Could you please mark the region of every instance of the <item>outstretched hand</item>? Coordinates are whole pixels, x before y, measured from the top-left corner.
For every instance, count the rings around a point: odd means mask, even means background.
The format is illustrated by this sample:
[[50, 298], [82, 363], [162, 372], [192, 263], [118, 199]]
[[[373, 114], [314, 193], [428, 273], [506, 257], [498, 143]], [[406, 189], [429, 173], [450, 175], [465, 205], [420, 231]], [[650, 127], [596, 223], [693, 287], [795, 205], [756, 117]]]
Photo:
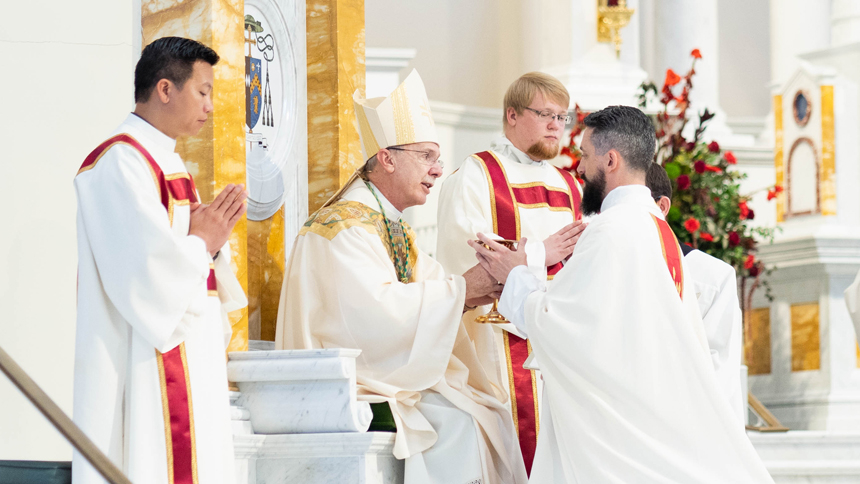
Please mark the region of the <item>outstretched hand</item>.
[[527, 265], [527, 261], [526, 254], [524, 249], [527, 239], [523, 238], [518, 241], [518, 248], [515, 250], [511, 250], [481, 233], [477, 233], [478, 238], [486, 247], [479, 242], [470, 240], [468, 243], [476, 252], [476, 256], [481, 266], [500, 283], [504, 284], [509, 274], [514, 267], [521, 265]]
[[551, 266], [569, 257], [572, 253], [582, 233], [588, 224], [578, 220], [564, 227], [554, 234], [545, 239], [544, 244], [546, 257], [545, 262], [546, 266]]
[[245, 202], [248, 196], [248, 191], [244, 189], [244, 185], [238, 185], [228, 184], [210, 204], [192, 204], [191, 209], [189, 235], [199, 236], [205, 243], [210, 255], [216, 254], [227, 241], [234, 226], [245, 213], [247, 209]]
[[493, 295], [497, 299], [502, 287], [480, 264], [477, 264], [464, 273], [463, 276], [466, 282], [466, 305], [471, 306], [476, 306], [488, 304], [493, 301]]

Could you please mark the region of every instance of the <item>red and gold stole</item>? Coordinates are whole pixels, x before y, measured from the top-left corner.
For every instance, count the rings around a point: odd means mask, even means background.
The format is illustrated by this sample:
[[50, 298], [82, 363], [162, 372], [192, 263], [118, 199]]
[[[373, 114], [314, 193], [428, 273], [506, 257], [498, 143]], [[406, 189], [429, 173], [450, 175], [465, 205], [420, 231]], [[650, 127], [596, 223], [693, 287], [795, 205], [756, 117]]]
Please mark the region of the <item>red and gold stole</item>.
[[681, 261], [683, 255], [679, 244], [675, 235], [669, 226], [667, 222], [651, 214], [657, 228], [658, 233], [663, 256], [670, 275], [679, 295], [683, 300], [683, 269]]
[[[175, 348], [165, 353], [156, 352], [164, 420], [167, 455], [168, 482], [174, 484], [197, 484], [196, 449], [191, 388], [185, 346], [184, 342]], [[78, 175], [95, 167], [103, 155], [113, 146], [119, 144], [129, 145], [137, 151], [146, 159], [171, 226], [173, 225], [174, 205], [187, 205], [198, 202], [196, 187], [190, 174], [184, 173], [165, 175], [151, 154], [134, 138], [127, 134], [119, 134], [105, 141], [87, 156], [79, 171]], [[210, 272], [207, 281], [208, 296], [217, 297], [217, 286], [214, 270], [214, 264], [210, 264]]]
[[[551, 210], [570, 211], [575, 220], [581, 219], [580, 205], [581, 197], [577, 182], [570, 173], [564, 170], [558, 170], [569, 189], [563, 190], [540, 183], [510, 184], [503, 166], [492, 152], [486, 151], [473, 155], [482, 165], [488, 180], [494, 232], [501, 237], [510, 240], [520, 240], [519, 208], [547, 208]], [[526, 469], [529, 474], [533, 463], [539, 426], [537, 383], [533, 370], [524, 369], [523, 365], [531, 352], [528, 341], [503, 331], [510, 390], [512, 412]], [[547, 268], [548, 279], [552, 278], [563, 266], [559, 263]]]

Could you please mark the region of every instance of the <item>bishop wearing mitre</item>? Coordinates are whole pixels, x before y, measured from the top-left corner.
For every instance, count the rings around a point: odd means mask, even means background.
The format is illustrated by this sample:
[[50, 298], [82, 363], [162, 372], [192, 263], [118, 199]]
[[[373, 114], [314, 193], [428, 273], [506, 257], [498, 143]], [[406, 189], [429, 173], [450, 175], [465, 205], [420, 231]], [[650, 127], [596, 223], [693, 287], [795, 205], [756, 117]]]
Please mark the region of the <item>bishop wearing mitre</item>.
[[298, 233], [288, 265], [282, 291], [276, 333], [277, 349], [358, 348], [362, 352], [356, 359], [358, 399], [370, 402], [375, 416], [370, 428], [383, 430], [387, 419], [395, 433], [394, 456], [405, 461], [405, 483], [488, 484], [525, 483], [527, 479], [511, 418], [489, 382], [460, 319], [466, 306], [484, 304], [499, 287], [497, 281], [477, 264], [461, 275], [447, 275], [439, 264], [416, 246], [414, 232], [400, 217], [406, 208], [423, 203], [442, 171], [438, 139], [423, 83], [415, 70], [386, 98], [364, 99], [357, 90], [354, 96], [355, 109], [366, 162], [321, 209], [311, 216]]

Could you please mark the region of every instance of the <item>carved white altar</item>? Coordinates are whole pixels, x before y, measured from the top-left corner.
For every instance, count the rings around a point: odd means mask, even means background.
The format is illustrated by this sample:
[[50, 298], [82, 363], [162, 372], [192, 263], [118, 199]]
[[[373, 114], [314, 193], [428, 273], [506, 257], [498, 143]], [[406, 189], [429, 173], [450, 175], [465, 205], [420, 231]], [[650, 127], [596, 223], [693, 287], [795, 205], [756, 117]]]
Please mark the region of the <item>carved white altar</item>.
[[270, 342], [252, 342], [251, 351], [231, 353], [228, 365], [228, 379], [239, 387], [239, 391], [230, 393], [237, 477], [238, 484], [263, 484], [300, 482], [306, 484], [397, 484], [403, 482], [403, 462], [393, 457], [394, 434], [385, 432], [367, 432], [372, 416], [368, 403], [357, 401], [355, 360], [361, 350], [346, 349], [296, 350], [272, 351]]

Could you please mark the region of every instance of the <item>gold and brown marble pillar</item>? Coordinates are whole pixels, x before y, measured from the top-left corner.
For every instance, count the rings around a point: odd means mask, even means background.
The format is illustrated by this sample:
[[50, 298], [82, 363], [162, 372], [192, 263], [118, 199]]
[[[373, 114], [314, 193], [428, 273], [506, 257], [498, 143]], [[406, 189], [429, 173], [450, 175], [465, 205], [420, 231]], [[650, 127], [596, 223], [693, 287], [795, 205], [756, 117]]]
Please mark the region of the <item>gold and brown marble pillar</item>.
[[[203, 202], [207, 203], [228, 184], [245, 183], [244, 85], [244, 13], [244, 0], [141, 0], [142, 37], [144, 46], [159, 38], [167, 36], [179, 36], [197, 40], [213, 48], [220, 56], [220, 62], [214, 67], [215, 83], [213, 91], [214, 112], [197, 136], [178, 140], [177, 149], [195, 180]], [[248, 290], [247, 239], [247, 222], [244, 217], [235, 227], [230, 239], [234, 269], [244, 289]], [[230, 314], [233, 335], [227, 351], [248, 350], [248, 327], [247, 308]]]
[[365, 39], [364, 0], [306, 0], [307, 53], [308, 147], [308, 183], [309, 213], [313, 213], [340, 187], [359, 165], [363, 163], [359, 136], [356, 128], [352, 96], [356, 88], [365, 93]]
[[275, 338], [278, 308], [286, 261], [285, 244], [285, 230], [284, 207], [282, 206], [272, 217], [261, 221], [248, 220], [248, 239], [247, 243], [248, 253], [248, 333], [250, 338], [274, 342]]

